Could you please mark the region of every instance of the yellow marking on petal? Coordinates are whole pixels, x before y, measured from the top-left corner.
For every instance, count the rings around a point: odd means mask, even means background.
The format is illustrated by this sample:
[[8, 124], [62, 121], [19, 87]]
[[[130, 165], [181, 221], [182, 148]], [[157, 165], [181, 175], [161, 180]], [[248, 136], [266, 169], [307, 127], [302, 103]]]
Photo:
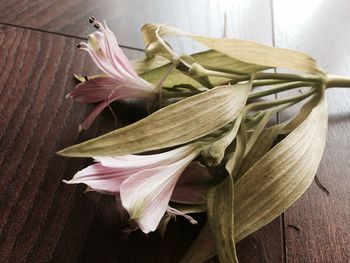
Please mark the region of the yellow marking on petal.
[[91, 48], [96, 51], [101, 51], [101, 49], [97, 41], [93, 35], [91, 34], [89, 35], [88, 36], [88, 43]]

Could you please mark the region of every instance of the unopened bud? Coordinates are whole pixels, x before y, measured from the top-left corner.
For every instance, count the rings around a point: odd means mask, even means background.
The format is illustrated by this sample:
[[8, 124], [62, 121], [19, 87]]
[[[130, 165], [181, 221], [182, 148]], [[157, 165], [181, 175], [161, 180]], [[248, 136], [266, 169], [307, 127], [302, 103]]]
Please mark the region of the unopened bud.
[[208, 76], [207, 71], [204, 67], [197, 63], [193, 63], [189, 69], [189, 74], [193, 76], [199, 77]]

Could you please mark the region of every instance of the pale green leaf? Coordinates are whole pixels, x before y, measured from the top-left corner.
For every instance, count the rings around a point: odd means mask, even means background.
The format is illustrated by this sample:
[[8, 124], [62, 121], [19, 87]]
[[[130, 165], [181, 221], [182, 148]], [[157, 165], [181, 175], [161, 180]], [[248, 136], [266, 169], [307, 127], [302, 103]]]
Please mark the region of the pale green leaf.
[[169, 223], [171, 219], [171, 215], [167, 213], [165, 213], [157, 228], [157, 232], [158, 231], [160, 236], [162, 237], [160, 238], [164, 238], [165, 236], [166, 230]]
[[169, 63], [169, 60], [163, 57], [159, 56], [155, 56], [151, 58], [147, 58], [132, 60], [131, 63], [132, 65], [135, 70], [139, 75], [154, 69], [157, 68], [158, 68]]
[[262, 118], [261, 119], [257, 124], [247, 143], [247, 145], [245, 151], [244, 156], [247, 156], [252, 149], [256, 143], [261, 134], [275, 112], [276, 111], [270, 110], [269, 110], [264, 113]]
[[238, 262], [236, 253], [234, 235], [234, 191], [233, 180], [231, 176], [227, 176], [223, 182], [213, 188], [208, 194], [208, 221], [213, 233], [214, 238], [218, 255], [221, 263], [231, 263]]
[[323, 71], [319, 67], [314, 59], [307, 55], [298, 51], [276, 48], [257, 43], [250, 41], [236, 39], [208, 38], [200, 36], [190, 35], [194, 39], [203, 44], [211, 48], [236, 59], [249, 63], [270, 67], [277, 67], [286, 68], [313, 74], [323, 74]]
[[143, 27], [144, 39], [146, 44], [156, 41], [155, 31], [158, 27], [160, 36], [174, 36], [185, 35], [205, 45], [210, 48], [218, 51], [231, 57], [247, 63], [270, 67], [280, 67], [300, 71], [307, 73], [324, 75], [324, 73], [317, 64], [315, 60], [302, 52], [286, 49], [277, 48], [268, 46], [255, 42], [236, 39], [218, 38], [213, 38], [205, 37], [188, 33], [176, 28], [164, 25], [156, 24], [147, 24]]
[[321, 159], [326, 140], [327, 126], [327, 119], [326, 104], [324, 92], [315, 96], [312, 101], [307, 104], [312, 105], [317, 104], [311, 111], [308, 111], [308, 107], [304, 107], [305, 114], [309, 113], [305, 120], [286, 137], [268, 152], [252, 167], [239, 179], [235, 185], [235, 237], [237, 242], [271, 221], [292, 205], [309, 186], [313, 180], [315, 174]]
[[[207, 68], [214, 67], [223, 71], [233, 69], [237, 70], [242, 72], [249, 73], [265, 69], [265, 67], [258, 66], [245, 63], [231, 58], [219, 52], [212, 50], [198, 53], [192, 55], [192, 58], [198, 63]], [[192, 78], [184, 74], [180, 71], [175, 69], [169, 75], [162, 85], [165, 87], [172, 87], [177, 85], [186, 84], [196, 87], [202, 86], [201, 84]], [[160, 77], [164, 75], [169, 68], [170, 64], [165, 65], [154, 69], [141, 74], [142, 78], [154, 84], [155, 84], [159, 81]], [[224, 83], [228, 81], [226, 78], [218, 77], [209, 77], [210, 82], [215, 86]]]
[[208, 221], [214, 237], [217, 251], [221, 263], [229, 263], [238, 262], [235, 245], [234, 222], [234, 185], [233, 178], [239, 170], [244, 155], [246, 144], [246, 131], [244, 122], [242, 122], [237, 133], [235, 149], [233, 153], [228, 155], [228, 159], [225, 167], [228, 172], [228, 176], [220, 184], [216, 186], [209, 192], [207, 197], [208, 215]]
[[84, 157], [99, 156], [116, 156], [137, 153], [170, 147], [186, 143], [204, 136], [222, 127], [236, 118], [245, 105], [251, 86], [251, 82], [248, 82], [240, 84], [217, 87], [203, 93], [196, 95], [190, 97], [159, 110], [147, 117], [133, 124], [80, 144], [67, 148], [57, 153], [66, 156]]
[[249, 169], [262, 157], [273, 147], [274, 143], [276, 143], [278, 137], [281, 132], [281, 131], [285, 124], [283, 123], [281, 124], [275, 125], [269, 128], [264, 130], [258, 138], [251, 150], [243, 160], [237, 177], [238, 179], [242, 175]]

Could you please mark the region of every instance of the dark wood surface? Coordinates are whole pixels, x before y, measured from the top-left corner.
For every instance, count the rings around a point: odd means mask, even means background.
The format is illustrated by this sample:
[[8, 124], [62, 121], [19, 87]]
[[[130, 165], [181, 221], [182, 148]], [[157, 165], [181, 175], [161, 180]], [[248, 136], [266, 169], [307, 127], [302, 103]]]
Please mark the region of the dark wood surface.
[[[309, 189], [285, 214], [286, 260], [291, 263], [308, 262], [318, 263], [339, 262], [349, 262], [350, 254], [350, 144], [349, 136], [350, 132], [350, 90], [327, 90], [329, 118], [328, 140], [325, 151], [317, 175], [320, 181], [330, 192], [329, 196], [313, 183]], [[335, 1], [313, 1], [274, 1], [275, 42], [276, 46], [297, 49], [308, 53], [314, 57], [328, 73], [343, 75], [350, 75], [350, 21], [348, 14], [350, 2], [345, 0]], [[294, 225], [301, 229], [299, 231], [287, 225]], [[298, 16], [298, 20], [293, 20], [294, 16]], [[283, 114], [281, 118], [287, 117]]]
[[[237, 37], [254, 40], [268, 44], [304, 50], [314, 56], [331, 73], [350, 75], [350, 26], [347, 11], [350, 7], [346, 0], [332, 1], [322, 5], [320, 1], [275, 1], [272, 7], [270, 1], [235, 1], [224, 3], [217, 1], [148, 1], [147, 6], [141, 6], [139, 1], [105, 0], [100, 1], [64, 0], [16, 1], [0, 1], [0, 101], [0, 262], [177, 262], [197, 235], [201, 225], [193, 226], [180, 219], [171, 224], [163, 240], [156, 232], [147, 236], [138, 231], [128, 235], [121, 230], [121, 222], [114, 208], [113, 198], [95, 193], [83, 194], [84, 186], [66, 186], [60, 180], [71, 178], [75, 172], [89, 164], [89, 159], [68, 159], [56, 156], [54, 152], [64, 147], [109, 131], [114, 127], [113, 117], [106, 111], [87, 132], [79, 134], [77, 128], [90, 107], [64, 99], [65, 94], [74, 87], [73, 73], [94, 73], [97, 69], [86, 55], [74, 47], [80, 40], [93, 30], [86, 20], [91, 15], [107, 20], [122, 45], [134, 48], [143, 48], [139, 28], [145, 22], [164, 22], [197, 33], [213, 36]], [[299, 201], [281, 217], [241, 242], [237, 245], [240, 262], [347, 262], [350, 255], [350, 190], [349, 171], [350, 97], [348, 91], [330, 91], [329, 97], [330, 125], [328, 142], [318, 176], [331, 193], [329, 197], [313, 185]], [[179, 51], [194, 51], [201, 48], [186, 41], [174, 43]], [[143, 52], [125, 48], [126, 54], [131, 58], [141, 57]], [[299, 231], [287, 225], [299, 226]], [[200, 216], [200, 223], [206, 219]], [[209, 262], [218, 262], [215, 258]]]

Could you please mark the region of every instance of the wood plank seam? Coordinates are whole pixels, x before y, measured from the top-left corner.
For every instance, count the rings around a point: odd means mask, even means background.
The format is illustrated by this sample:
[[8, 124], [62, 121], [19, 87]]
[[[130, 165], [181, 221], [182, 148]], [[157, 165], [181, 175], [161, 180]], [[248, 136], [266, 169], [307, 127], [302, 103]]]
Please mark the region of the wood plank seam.
[[[18, 28], [27, 30], [38, 31], [38, 32], [52, 34], [60, 36], [82, 40], [87, 41], [87, 37], [82, 37], [69, 34], [62, 33], [48, 30], [38, 28], [30, 27], [19, 25], [9, 23], [1, 22], [0, 21], [0, 25], [1, 25]], [[144, 49], [140, 48], [132, 47], [127, 45], [121, 44], [118, 45], [122, 48], [138, 51], [144, 52]]]
[[[282, 255], [282, 261], [283, 263], [287, 263], [287, 252], [286, 237], [285, 218], [284, 214], [283, 212], [280, 216], [281, 231], [282, 237], [281, 235], [282, 250], [283, 248]], [[274, 8], [274, 0], [270, 0], [271, 16], [272, 37], [272, 43], [274, 47], [276, 47], [275, 34], [276, 34], [275, 29], [275, 22], [274, 15], [275, 17]], [[279, 112], [277, 112], [276, 115], [276, 122], [279, 123], [280, 123], [280, 119]], [[278, 99], [278, 95], [276, 92], [275, 97], [276, 101]], [[276, 69], [274, 69], [275, 74], [276, 73]]]

